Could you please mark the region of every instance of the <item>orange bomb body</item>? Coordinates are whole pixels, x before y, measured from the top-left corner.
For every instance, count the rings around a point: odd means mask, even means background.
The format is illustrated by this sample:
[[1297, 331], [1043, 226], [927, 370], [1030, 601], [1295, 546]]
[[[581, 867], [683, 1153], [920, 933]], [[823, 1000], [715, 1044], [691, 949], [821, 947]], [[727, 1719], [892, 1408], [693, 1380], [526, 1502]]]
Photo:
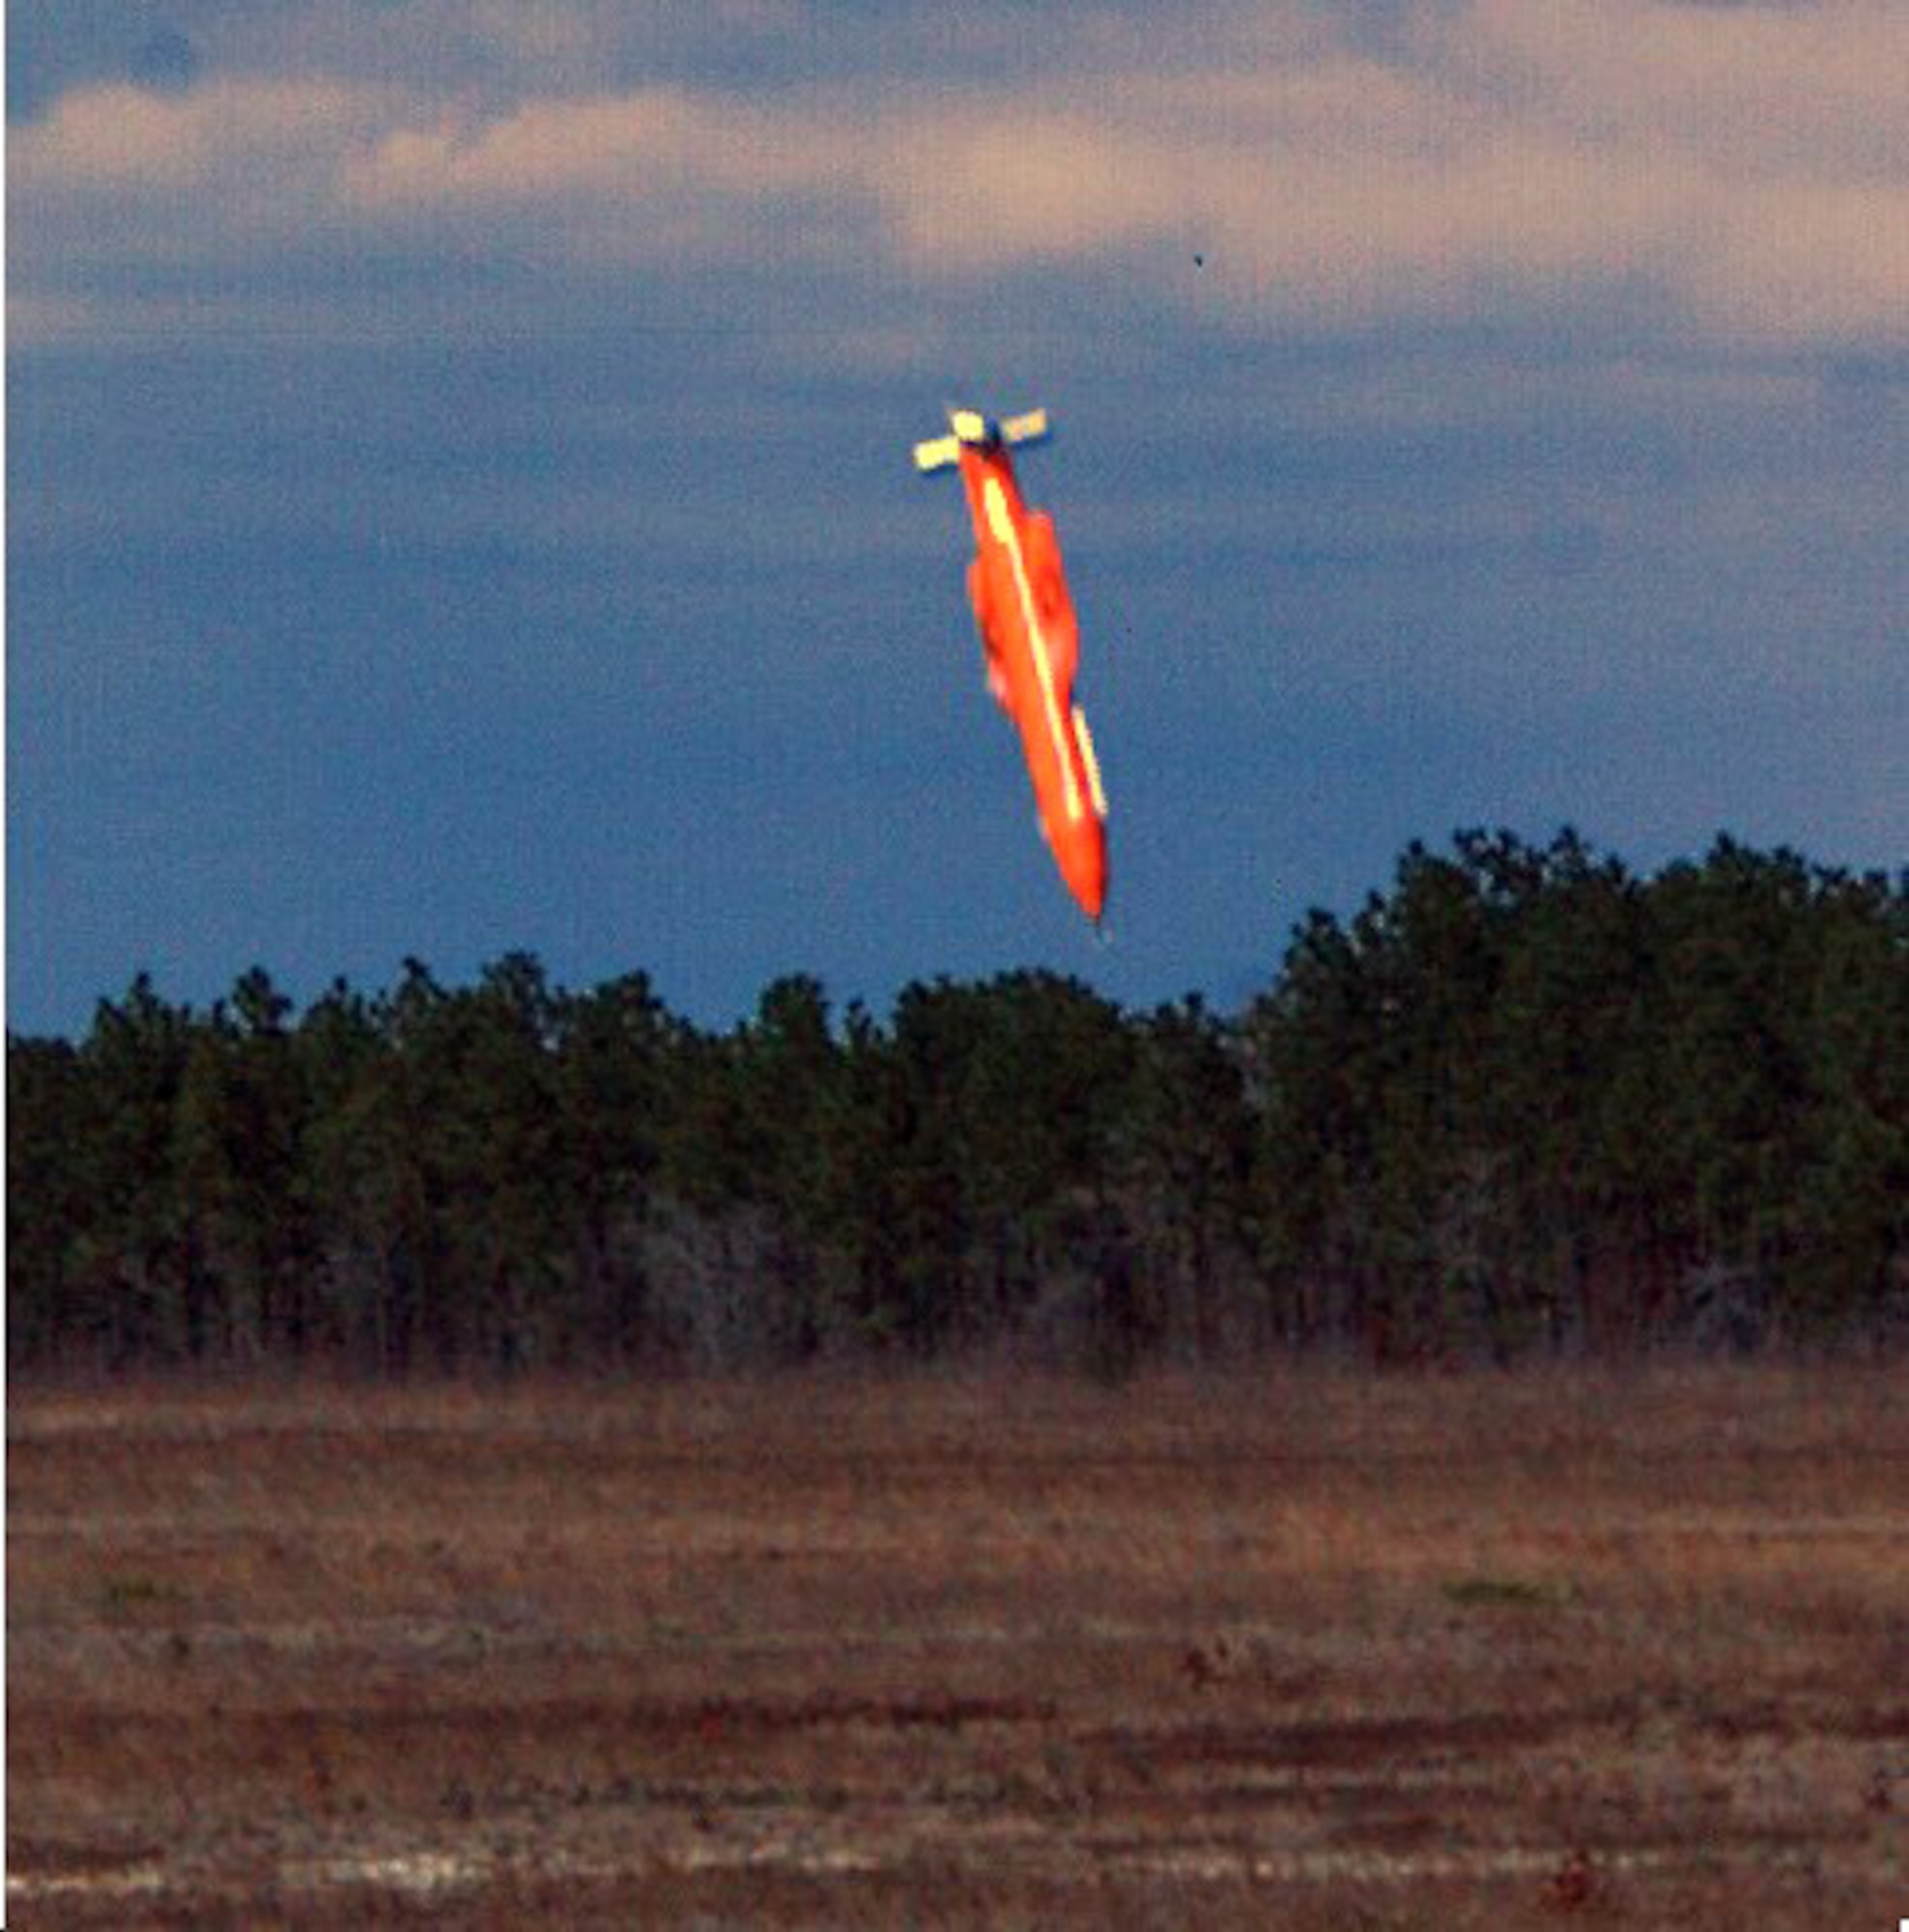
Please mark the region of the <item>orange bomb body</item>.
[[1015, 477], [1009, 446], [1042, 439], [1048, 433], [1044, 411], [996, 423], [971, 411], [950, 412], [951, 435], [916, 445], [915, 460], [923, 473], [958, 466], [972, 521], [977, 552], [966, 576], [969, 597], [982, 639], [988, 689], [1017, 726], [1036, 798], [1040, 826], [1067, 887], [1092, 922], [1100, 921], [1107, 888], [1106, 804], [1091, 733], [1071, 696], [1078, 656], [1078, 629], [1052, 521], [1045, 513], [1028, 510]]

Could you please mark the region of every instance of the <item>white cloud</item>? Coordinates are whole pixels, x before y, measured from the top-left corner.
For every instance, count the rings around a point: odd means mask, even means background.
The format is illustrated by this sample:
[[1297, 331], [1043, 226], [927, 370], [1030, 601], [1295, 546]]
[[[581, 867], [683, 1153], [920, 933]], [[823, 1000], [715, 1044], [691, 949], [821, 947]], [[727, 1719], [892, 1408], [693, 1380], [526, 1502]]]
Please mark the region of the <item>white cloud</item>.
[[[1256, 39], [1250, 14], [1212, 12], [1211, 70], [1200, 68], [1198, 16], [1182, 16], [1180, 59], [1158, 71], [1117, 20], [1083, 36], [1080, 62], [1009, 84], [812, 82], [778, 92], [675, 84], [578, 91], [604, 49], [601, 16], [568, 9], [531, 31], [507, 8], [466, 16], [493, 63], [507, 41], [543, 90], [499, 102], [494, 85], [459, 91], [363, 79], [215, 77], [178, 97], [109, 85], [71, 93], [13, 139], [17, 287], [41, 318], [94, 315], [146, 265], [220, 255], [240, 280], [262, 244], [275, 273], [303, 247], [335, 250], [337, 275], [350, 280], [349, 244], [452, 246], [466, 258], [602, 270], [745, 262], [755, 274], [794, 270], [851, 311], [868, 282], [954, 298], [1009, 277], [1076, 268], [1123, 268], [1242, 329], [1362, 326], [1395, 317], [1524, 318], [1569, 325], [1613, 313], [1698, 340], [1806, 346], [1894, 346], [1909, 329], [1909, 10], [1879, 0], [1806, 9], [1697, 9], [1658, 0], [1482, 0], [1462, 12], [1424, 16], [1382, 58], [1273, 11]], [[1206, 275], [1160, 274], [1163, 247], [1208, 258]], [[780, 12], [763, 31], [780, 45], [793, 31]]]
[[1540, 8], [1515, 0], [1476, 0], [1459, 32], [1429, 52], [1444, 66], [1590, 141], [1674, 148], [1736, 172], [1902, 176], [1909, 113], [1901, 77], [1909, 69], [1909, 14], [1891, 0], [1832, 0], [1820, 5], [1669, 5], [1661, 0], [1571, 0]]
[[9, 163], [30, 222], [43, 200], [92, 196], [159, 201], [186, 191], [227, 192], [249, 181], [262, 187], [322, 186], [338, 154], [369, 138], [399, 104], [389, 91], [318, 81], [223, 82], [182, 94], [157, 94], [118, 82], [66, 94], [44, 120], [14, 133]]
[[370, 152], [345, 156], [339, 176], [347, 200], [360, 209], [531, 209], [584, 198], [631, 204], [693, 190], [748, 201], [807, 183], [813, 171], [794, 147], [801, 127], [736, 102], [699, 99], [679, 89], [646, 89], [610, 99], [532, 101], [499, 119], [446, 113], [429, 128], [403, 127], [386, 133]]

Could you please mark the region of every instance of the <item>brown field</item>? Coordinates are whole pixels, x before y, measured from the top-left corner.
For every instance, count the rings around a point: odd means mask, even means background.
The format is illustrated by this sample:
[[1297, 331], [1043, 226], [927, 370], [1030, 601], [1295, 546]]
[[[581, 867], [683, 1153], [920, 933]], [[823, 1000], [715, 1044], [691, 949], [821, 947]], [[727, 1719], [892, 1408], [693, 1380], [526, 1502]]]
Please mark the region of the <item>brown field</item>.
[[360, 1390], [313, 1388], [13, 1390], [8, 1414], [9, 1919], [17, 1926], [759, 1923], [1489, 1926], [1555, 1922], [1884, 1928], [1909, 1910], [1909, 1378], [1872, 1369], [1724, 1369], [1369, 1378], [1329, 1372], [1146, 1380], [1121, 1390], [1015, 1378]]

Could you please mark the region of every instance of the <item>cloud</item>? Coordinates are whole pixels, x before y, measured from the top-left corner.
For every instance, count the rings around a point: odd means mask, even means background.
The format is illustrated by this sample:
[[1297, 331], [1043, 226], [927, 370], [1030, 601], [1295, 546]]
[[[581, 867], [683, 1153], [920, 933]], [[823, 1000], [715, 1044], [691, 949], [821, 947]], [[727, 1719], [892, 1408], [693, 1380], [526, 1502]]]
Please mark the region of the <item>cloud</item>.
[[413, 211], [507, 214], [592, 205], [633, 209], [648, 204], [693, 201], [704, 208], [711, 242], [741, 212], [788, 194], [853, 192], [857, 184], [824, 127], [802, 115], [763, 110], [748, 101], [658, 87], [609, 98], [532, 100], [500, 117], [446, 111], [430, 126], [402, 126], [385, 134], [370, 151], [342, 156], [337, 181], [345, 204], [367, 215]]
[[1900, 176], [1909, 119], [1900, 77], [1909, 59], [1909, 15], [1887, 0], [1837, 0], [1821, 5], [1669, 5], [1661, 0], [1577, 0], [1538, 9], [1511, 0], [1481, 0], [1467, 12], [1462, 32], [1424, 43], [1430, 63], [1501, 99], [1518, 101], [1586, 141], [1677, 148], [1735, 173]]
[[[233, 279], [280, 277], [303, 254], [352, 286], [352, 249], [370, 250], [385, 294], [404, 249], [587, 277], [726, 264], [753, 275], [797, 274], [809, 298], [867, 324], [869, 293], [907, 287], [957, 302], [1042, 273], [1128, 274], [1147, 298], [1245, 331], [1335, 330], [1418, 318], [1578, 328], [1610, 319], [1695, 341], [1792, 348], [1891, 348], [1909, 333], [1909, 12], [1881, 0], [1816, 9], [1697, 8], [1656, 0], [1565, 0], [1548, 8], [1481, 0], [1362, 43], [1302, 12], [1216, 9], [1182, 24], [1180, 59], [1158, 68], [1120, 14], [1095, 16], [1070, 61], [1020, 78], [896, 79], [878, 88], [828, 74], [778, 89], [711, 80], [586, 86], [631, 58], [600, 11], [556, 10], [531, 29], [514, 10], [413, 8], [467, 84], [431, 86], [413, 45], [385, 77], [222, 73], [162, 95], [112, 83], [71, 90], [13, 139], [18, 289], [43, 327], [135, 299], [138, 267], [221, 258]], [[770, 8], [754, 32], [786, 47], [801, 17]], [[306, 36], [299, 59], [308, 71], [328, 44]]]
[[216, 218], [245, 187], [327, 195], [328, 176], [342, 151], [367, 138], [389, 109], [389, 99], [371, 91], [314, 81], [245, 81], [159, 94], [128, 83], [111, 83], [71, 92], [43, 122], [14, 134], [9, 160], [29, 225], [43, 207], [54, 213], [76, 200], [171, 202], [185, 191], [212, 197], [207, 213]]

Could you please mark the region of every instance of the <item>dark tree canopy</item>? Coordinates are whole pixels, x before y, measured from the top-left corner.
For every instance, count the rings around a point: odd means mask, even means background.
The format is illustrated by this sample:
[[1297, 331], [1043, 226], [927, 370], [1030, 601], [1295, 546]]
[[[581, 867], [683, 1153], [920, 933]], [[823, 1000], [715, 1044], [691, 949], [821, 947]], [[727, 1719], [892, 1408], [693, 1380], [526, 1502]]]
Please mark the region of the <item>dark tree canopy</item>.
[[1909, 1311], [1909, 876], [1851, 875], [1721, 838], [1706, 856], [1641, 879], [1567, 830], [1541, 848], [1504, 833], [1462, 832], [1443, 854], [1410, 846], [1389, 887], [1349, 921], [1314, 911], [1242, 1013], [1218, 1016], [1196, 997], [1136, 1014], [1048, 972], [908, 985], [884, 1022], [799, 973], [771, 982], [749, 1020], [712, 1034], [670, 1014], [641, 972], [574, 993], [517, 952], [450, 989], [414, 959], [382, 994], [336, 983], [300, 1013], [256, 966], [206, 1012], [169, 1004], [142, 974], [78, 1041], [8, 1037], [9, 1333], [14, 1366], [343, 1362], [381, 1372], [1013, 1352], [1118, 1370], [1150, 1356], [1219, 1361], [1273, 1347], [1352, 1349], [1382, 1361], [1890, 1337]]

